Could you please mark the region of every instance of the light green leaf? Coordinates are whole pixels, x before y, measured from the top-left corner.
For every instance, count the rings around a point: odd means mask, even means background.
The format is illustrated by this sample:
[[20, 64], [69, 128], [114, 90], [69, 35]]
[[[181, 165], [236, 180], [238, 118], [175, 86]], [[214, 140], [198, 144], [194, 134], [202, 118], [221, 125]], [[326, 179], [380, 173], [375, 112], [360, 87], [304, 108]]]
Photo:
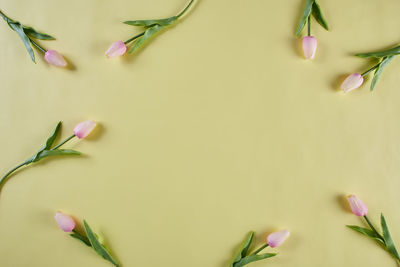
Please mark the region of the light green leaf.
[[328, 24], [323, 15], [319, 4], [317, 1], [318, 0], [314, 0], [314, 3], [312, 7], [312, 14], [317, 21], [321, 26], [327, 30], [329, 30], [329, 28]]
[[84, 221], [84, 228], [87, 236], [91, 244], [91, 245], [96, 252], [105, 259], [109, 261], [113, 264], [118, 267], [119, 266], [115, 259], [114, 259], [105, 247], [100, 243], [96, 234], [94, 233], [85, 220]]
[[65, 155], [81, 155], [81, 153], [77, 151], [69, 149], [59, 149], [55, 150], [45, 150], [40, 153], [38, 157], [34, 162], [42, 159], [47, 157]]
[[383, 58], [379, 66], [374, 73], [374, 75], [373, 79], [371, 83], [370, 91], [374, 91], [373, 90], [379, 78], [382, 73], [382, 72], [385, 67], [394, 57], [395, 56], [390, 56]]
[[300, 34], [307, 22], [307, 20], [311, 13], [314, 1], [315, 0], [306, 0], [306, 5], [301, 19], [297, 30], [296, 32], [296, 36], [300, 35]]
[[91, 247], [91, 244], [89, 240], [84, 236], [83, 236], [80, 234], [76, 232], [75, 232], [71, 234], [70, 235], [70, 236], [82, 242], [86, 245], [90, 247]]
[[400, 54], [400, 46], [399, 46], [386, 50], [378, 52], [361, 53], [357, 54], [356, 55], [356, 56], [364, 58], [374, 57], [377, 58], [386, 57]]
[[26, 35], [30, 36], [30, 37], [42, 40], [55, 40], [55, 38], [47, 34], [40, 32], [37, 31], [31, 27], [23, 26], [24, 31]]
[[373, 239], [377, 241], [381, 244], [384, 245], [384, 240], [381, 239], [378, 234], [373, 231], [369, 229], [353, 225], [345, 225], [349, 228], [355, 231]]
[[35, 62], [35, 56], [33, 50], [31, 46], [30, 40], [23, 30], [23, 26], [18, 22], [14, 23], [9, 23], [9, 26], [15, 31], [16, 31], [22, 40], [33, 62]]
[[146, 43], [149, 39], [153, 37], [160, 31], [166, 27], [163, 26], [155, 25], [147, 29], [146, 30], [143, 36], [137, 39], [137, 40], [134, 44], [129, 51], [129, 53], [132, 53], [137, 49]]
[[173, 17], [163, 19], [147, 20], [141, 20], [125, 21], [124, 23], [129, 25], [136, 26], [151, 27], [155, 25], [164, 26], [172, 25], [178, 18], [177, 16], [173, 16]]
[[390, 234], [386, 221], [383, 214], [381, 214], [381, 224], [383, 235], [384, 241], [385, 239], [386, 248], [388, 251], [388, 252], [392, 254], [395, 258], [400, 260], [400, 256], [397, 251]]
[[243, 258], [238, 262], [236, 263], [234, 263], [233, 267], [240, 267], [256, 261], [258, 261], [276, 256], [278, 254], [276, 253], [263, 253], [265, 254], [255, 255], [250, 255]]
[[234, 266], [234, 263], [239, 262], [242, 258], [246, 256], [248, 251], [249, 250], [254, 237], [254, 233], [252, 230], [248, 235], [243, 243], [242, 243], [238, 252], [234, 259], [233, 264], [232, 262], [231, 267]]

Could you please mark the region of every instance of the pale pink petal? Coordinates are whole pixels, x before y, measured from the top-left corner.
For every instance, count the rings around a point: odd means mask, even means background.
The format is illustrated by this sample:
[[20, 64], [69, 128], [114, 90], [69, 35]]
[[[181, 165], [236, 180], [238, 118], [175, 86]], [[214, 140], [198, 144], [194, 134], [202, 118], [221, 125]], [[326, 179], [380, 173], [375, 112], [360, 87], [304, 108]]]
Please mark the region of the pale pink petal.
[[86, 137], [93, 131], [97, 124], [93, 120], [89, 120], [89, 121], [82, 122], [76, 125], [74, 129], [74, 134], [80, 139], [82, 139]]
[[270, 247], [277, 247], [279, 246], [289, 237], [290, 233], [288, 230], [280, 230], [282, 231], [275, 232], [270, 234], [267, 238], [267, 242]]
[[66, 232], [73, 232], [71, 231], [75, 228], [76, 224], [72, 217], [63, 213], [59, 211], [60, 212], [57, 212], [54, 218], [61, 229]]
[[306, 59], [312, 59], [314, 58], [317, 47], [317, 40], [315, 37], [311, 36], [305, 36], [303, 39], [303, 43], [302, 41], [304, 55]]
[[116, 41], [111, 45], [105, 53], [105, 55], [109, 58], [113, 58], [115, 57], [124, 55], [126, 52], [127, 48], [124, 42], [120, 41]]
[[67, 62], [66, 61], [61, 54], [54, 50], [48, 50], [45, 54], [44, 59], [50, 64], [59, 67], [63, 67], [67, 66]]
[[358, 73], [354, 73], [350, 75], [342, 82], [341, 89], [346, 93], [347, 93], [359, 87], [363, 84], [364, 79], [362, 75]]
[[353, 195], [349, 195], [347, 198], [348, 202], [353, 213], [358, 216], [366, 216], [368, 212], [368, 208], [357, 196]]

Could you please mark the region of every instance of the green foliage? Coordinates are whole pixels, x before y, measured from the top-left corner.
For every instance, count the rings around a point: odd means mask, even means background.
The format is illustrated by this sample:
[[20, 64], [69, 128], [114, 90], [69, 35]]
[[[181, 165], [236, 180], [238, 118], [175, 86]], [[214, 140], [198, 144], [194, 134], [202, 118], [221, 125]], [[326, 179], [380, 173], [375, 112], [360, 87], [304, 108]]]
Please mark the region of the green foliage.
[[296, 36], [299, 36], [304, 28], [307, 22], [308, 18], [312, 15], [321, 26], [327, 30], [329, 30], [329, 27], [327, 22], [322, 13], [321, 8], [317, 0], [306, 0], [306, 4], [298, 27], [296, 32]]

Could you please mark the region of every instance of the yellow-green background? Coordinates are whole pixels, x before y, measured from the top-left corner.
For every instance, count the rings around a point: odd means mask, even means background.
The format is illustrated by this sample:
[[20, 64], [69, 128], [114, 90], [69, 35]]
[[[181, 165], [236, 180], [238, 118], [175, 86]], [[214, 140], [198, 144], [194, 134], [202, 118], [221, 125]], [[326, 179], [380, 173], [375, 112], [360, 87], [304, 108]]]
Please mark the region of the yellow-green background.
[[353, 53], [386, 48], [399, 42], [400, 2], [396, 0], [321, 0], [320, 4], [331, 27], [328, 33], [314, 22], [312, 31], [320, 43], [313, 62], [304, 60], [299, 52], [300, 40], [293, 36], [305, 1], [225, 0], [200, 0], [179, 24], [164, 32], [138, 53], [113, 60], [104, 58], [104, 52], [112, 41], [127, 39], [140, 30], [120, 23], [125, 20], [166, 17], [175, 14], [187, 3], [183, 0], [68, 0], [2, 0], [1, 9], [10, 16], [56, 37], [56, 41], [39, 43], [63, 53], [74, 66], [68, 70], [51, 67], [38, 56], [37, 65], [31, 62], [20, 39], [4, 22], [0, 22], [0, 83], [1, 173], [34, 154], [60, 119], [64, 122], [62, 138], [70, 135], [75, 124], [86, 119], [95, 119], [102, 125], [90, 139], [72, 142], [66, 146], [83, 152], [85, 157], [51, 159], [22, 170], [12, 177], [0, 192], [0, 266], [60, 266], [111, 266], [92, 251], [60, 230], [52, 217], [58, 209], [88, 221], [97, 232], [104, 236], [106, 243], [123, 266], [164, 267], [226, 267], [238, 246], [249, 230], [256, 230], [259, 245], [267, 232], [287, 227], [293, 235], [279, 250], [279, 256], [251, 266], [313, 266], [396, 266], [394, 261], [386, 252], [371, 241], [345, 228], [344, 224], [360, 224], [361, 220], [349, 213], [342, 201], [343, 194], [356, 193], [369, 205], [371, 218], [376, 222], [381, 210], [385, 213], [395, 241], [400, 245], [400, 212], [398, 208], [400, 184], [400, 94], [399, 81], [400, 59], [393, 60], [384, 72], [374, 92], [369, 92], [370, 79], [362, 88], [347, 95], [336, 90], [344, 75], [369, 68], [375, 62], [354, 57]]

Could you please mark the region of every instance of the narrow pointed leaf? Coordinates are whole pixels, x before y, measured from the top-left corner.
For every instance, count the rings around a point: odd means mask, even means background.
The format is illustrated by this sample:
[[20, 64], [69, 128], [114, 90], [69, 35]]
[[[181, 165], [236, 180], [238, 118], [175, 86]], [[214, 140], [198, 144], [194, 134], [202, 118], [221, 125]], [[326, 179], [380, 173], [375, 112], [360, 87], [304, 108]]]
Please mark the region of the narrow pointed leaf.
[[44, 158], [53, 156], [68, 155], [81, 155], [81, 153], [77, 151], [69, 149], [59, 149], [55, 150], [45, 150], [40, 153], [36, 161], [38, 161]]
[[388, 251], [388, 252], [392, 254], [395, 258], [400, 260], [400, 256], [397, 251], [390, 234], [386, 221], [383, 214], [381, 214], [381, 224], [384, 240], [385, 240], [386, 248]]
[[258, 261], [269, 258], [273, 257], [277, 255], [277, 253], [263, 253], [265, 254], [255, 255], [250, 255], [243, 258], [238, 262], [234, 264], [234, 267], [240, 267], [256, 261]]
[[307, 20], [311, 13], [314, 1], [315, 0], [306, 0], [306, 5], [302, 16], [297, 30], [296, 32], [296, 36], [300, 35], [300, 34], [307, 22]]
[[383, 59], [381, 63], [374, 73], [374, 75], [373, 79], [371, 83], [370, 91], [374, 91], [373, 90], [379, 78], [382, 73], [383, 70], [388, 63], [392, 60], [394, 56], [390, 56], [383, 58]]
[[22, 40], [33, 62], [35, 62], [35, 57], [34, 52], [31, 46], [30, 40], [23, 30], [23, 26], [19, 23], [9, 23], [10, 27], [18, 33], [18, 34]]
[[167, 26], [172, 24], [176, 21], [178, 17], [177, 16], [173, 16], [173, 17], [163, 19], [147, 20], [140, 20], [126, 21], [123, 23], [133, 26], [137, 26], [150, 27], [156, 25], [163, 26]]
[[81, 235], [76, 233], [72, 233], [71, 235], [70, 233], [70, 236], [76, 239], [77, 239], [86, 245], [90, 247], [91, 247], [91, 244], [89, 240], [85, 237]]
[[327, 30], [329, 30], [329, 27], [327, 22], [322, 13], [319, 3], [315, 0], [312, 7], [312, 14], [316, 20], [321, 26]]
[[46, 144], [44, 145], [44, 149], [42, 150], [49, 150], [52, 146], [58, 135], [59, 134], [62, 122], [60, 120], [48, 139], [46, 140]]
[[239, 262], [242, 258], [246, 256], [249, 249], [252, 243], [254, 237], [254, 233], [252, 230], [248, 235], [243, 243], [242, 243], [236, 256], [234, 259], [233, 263], [231, 265], [232, 267], [234, 264], [234, 263]]
[[151, 27], [147, 29], [146, 28], [145, 34], [141, 37], [137, 39], [137, 40], [129, 51], [129, 53], [132, 53], [137, 49], [143, 45], [147, 42], [153, 37], [160, 31], [166, 27], [163, 26], [155, 25]]
[[97, 236], [92, 230], [85, 220], [84, 221], [84, 228], [87, 236], [93, 248], [97, 253], [98, 254], [106, 260], [110, 261], [113, 264], [118, 267], [119, 266], [117, 262], [111, 255], [108, 251], [99, 241]]
[[360, 53], [356, 54], [356, 56], [364, 58], [374, 57], [377, 58], [386, 57], [400, 54], [400, 46], [398, 46], [387, 50], [375, 52], [364, 53]]
[[355, 231], [364, 235], [377, 241], [381, 244], [383, 245], [384, 244], [384, 240], [383, 240], [373, 231], [369, 229], [353, 225], [347, 225], [347, 227]]
[[40, 32], [37, 31], [31, 27], [23, 26], [24, 31], [26, 35], [30, 36], [30, 37], [42, 40], [55, 40], [55, 38], [50, 35]]

